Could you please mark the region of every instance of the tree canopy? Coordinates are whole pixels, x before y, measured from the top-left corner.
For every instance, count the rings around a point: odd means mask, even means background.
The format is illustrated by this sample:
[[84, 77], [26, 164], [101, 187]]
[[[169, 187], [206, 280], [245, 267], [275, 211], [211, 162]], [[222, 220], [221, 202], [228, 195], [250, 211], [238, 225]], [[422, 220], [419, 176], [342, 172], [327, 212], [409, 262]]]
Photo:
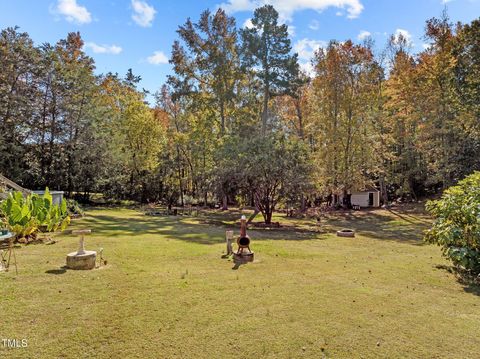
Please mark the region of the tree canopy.
[[383, 52], [375, 51], [372, 42], [333, 41], [317, 51], [312, 59], [313, 73], [302, 73], [288, 34], [288, 25], [281, 22], [274, 6], [266, 5], [255, 10], [251, 26], [238, 29], [234, 19], [221, 9], [201, 13], [197, 19], [187, 19], [178, 29], [170, 60], [173, 70], [165, 84], [160, 84], [153, 103], [148, 103], [146, 91], [138, 89], [140, 77], [130, 70], [124, 75], [95, 73], [95, 61], [85, 53], [81, 33], [70, 33], [56, 43], [35, 45], [29, 35], [16, 28], [5, 28], [0, 34], [0, 173], [28, 188], [63, 189], [69, 195], [88, 200], [93, 192], [110, 197], [148, 202], [161, 201], [169, 206], [190, 204], [211, 205], [252, 205], [270, 223], [274, 211], [281, 207], [298, 206], [305, 210], [305, 204], [375, 186], [381, 190], [383, 203], [396, 198], [412, 199], [436, 193], [456, 183], [480, 167], [480, 19], [454, 26], [445, 13], [426, 22], [425, 37], [429, 47], [414, 55], [404, 37], [392, 35]]

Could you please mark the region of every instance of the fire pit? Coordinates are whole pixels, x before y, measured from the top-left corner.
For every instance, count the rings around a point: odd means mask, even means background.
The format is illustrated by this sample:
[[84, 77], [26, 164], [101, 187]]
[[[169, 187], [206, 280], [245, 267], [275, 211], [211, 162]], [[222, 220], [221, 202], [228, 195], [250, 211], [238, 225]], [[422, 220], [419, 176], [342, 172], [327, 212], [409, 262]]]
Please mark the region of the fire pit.
[[355, 237], [355, 231], [351, 229], [343, 229], [336, 232], [337, 236], [342, 237]]
[[250, 248], [250, 242], [251, 242], [250, 238], [246, 232], [246, 218], [243, 214], [241, 218], [240, 235], [237, 240], [238, 249], [237, 252], [234, 252], [234, 260], [242, 262], [252, 262], [254, 259], [254, 254]]

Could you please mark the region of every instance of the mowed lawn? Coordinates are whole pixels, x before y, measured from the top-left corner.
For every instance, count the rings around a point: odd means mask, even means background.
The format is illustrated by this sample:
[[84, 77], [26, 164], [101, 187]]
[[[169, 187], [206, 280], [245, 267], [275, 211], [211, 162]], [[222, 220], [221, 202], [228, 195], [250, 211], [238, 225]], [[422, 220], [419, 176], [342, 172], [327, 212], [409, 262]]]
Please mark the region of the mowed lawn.
[[[333, 215], [319, 227], [313, 220], [294, 220], [276, 217], [288, 227], [274, 230], [249, 230], [256, 261], [234, 269], [234, 262], [221, 257], [225, 250], [224, 238], [226, 229], [239, 230], [234, 220], [239, 218], [240, 212], [216, 213], [195, 217], [150, 217], [131, 209], [94, 209], [87, 212], [87, 217], [73, 222], [72, 228], [90, 228], [94, 231], [86, 240], [87, 249], [97, 250], [103, 246], [108, 265], [92, 271], [63, 270], [66, 254], [77, 249], [78, 237], [62, 234], [54, 245], [30, 245], [17, 250], [19, 273], [0, 273], [0, 338], [28, 339], [28, 348], [6, 349], [0, 341], [0, 358], [382, 358], [480, 358], [480, 291], [478, 287], [462, 284], [444, 267], [449, 264], [442, 258], [438, 247], [426, 245], [421, 241], [422, 231], [429, 226], [429, 218], [415, 211], [375, 211]], [[338, 238], [334, 230], [344, 227], [357, 229], [357, 238]]]

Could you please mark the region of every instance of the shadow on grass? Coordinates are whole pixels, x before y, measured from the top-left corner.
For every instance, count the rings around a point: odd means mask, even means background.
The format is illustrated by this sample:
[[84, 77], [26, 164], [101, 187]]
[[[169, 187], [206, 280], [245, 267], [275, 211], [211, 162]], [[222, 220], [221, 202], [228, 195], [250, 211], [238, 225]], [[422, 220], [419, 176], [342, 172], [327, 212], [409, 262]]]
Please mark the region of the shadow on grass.
[[67, 272], [67, 268], [66, 267], [62, 267], [58, 269], [53, 269], [45, 271], [46, 274], [50, 274], [57, 275], [63, 274]]
[[[427, 229], [431, 223], [422, 212], [416, 209], [409, 212], [400, 212], [396, 210], [384, 210], [340, 211], [331, 213], [318, 225], [315, 218], [303, 219], [276, 216], [274, 220], [279, 220], [282, 226], [281, 228], [252, 228], [248, 231], [258, 239], [271, 239], [304, 240], [320, 239], [320, 235], [333, 234], [338, 230], [344, 228], [350, 228], [355, 229], [357, 233], [377, 240], [389, 240], [416, 245], [426, 245], [422, 240], [422, 232]], [[236, 230], [238, 226], [237, 221], [242, 212], [232, 211], [232, 213], [226, 212], [215, 212], [199, 219], [199, 223], [219, 226], [229, 226]]]
[[329, 215], [325, 225], [335, 231], [344, 228], [349, 228], [354, 229], [357, 233], [374, 239], [383, 240], [388, 240], [415, 245], [426, 245], [422, 240], [422, 231], [428, 229], [430, 222], [419, 216], [401, 214], [395, 211], [362, 211], [340, 212]]
[[443, 265], [438, 265], [434, 268], [441, 270], [443, 270], [455, 275], [458, 282], [463, 286], [463, 290], [467, 293], [473, 294], [480, 297], [480, 283], [475, 283], [475, 277], [468, 273], [453, 266]]
[[[422, 231], [428, 228], [428, 221], [418, 215], [401, 213], [394, 211], [353, 211], [351, 212], [336, 212], [323, 219], [320, 226], [316, 224], [316, 219], [293, 219], [288, 217], [280, 218], [285, 227], [268, 229], [253, 228], [248, 231], [254, 240], [306, 240], [321, 239], [326, 234], [333, 234], [338, 230], [344, 228], [351, 228], [361, 235], [380, 240], [388, 240], [417, 245], [424, 245], [421, 236]], [[93, 210], [88, 217], [76, 222], [77, 227], [91, 228], [94, 235], [99, 235], [107, 237], [132, 237], [144, 235], [161, 235], [173, 239], [183, 240], [201, 244], [216, 244], [224, 242], [225, 230], [234, 230], [237, 236], [239, 228], [236, 222], [242, 212], [238, 211], [212, 211], [197, 217], [171, 216], [145, 216], [142, 212], [104, 214]]]
[[462, 283], [464, 286], [463, 290], [467, 293], [473, 294], [477, 296], [480, 296], [480, 285], [472, 283]]
[[426, 225], [430, 225], [432, 222], [425, 219], [420, 216], [415, 212], [414, 212], [416, 215], [411, 214], [407, 212], [399, 212], [395, 210], [391, 209], [386, 210], [392, 214], [409, 223], [414, 224], [418, 224], [418, 222], [420, 222]]
[[[144, 216], [140, 212], [129, 218], [120, 217], [114, 215], [96, 214], [93, 212], [84, 221], [75, 223], [77, 226], [92, 229], [92, 234], [108, 237], [132, 237], [144, 235], [160, 235], [175, 239], [183, 240], [203, 244], [214, 244], [223, 243], [225, 239], [225, 230], [229, 229], [238, 232], [238, 227], [236, 223], [227, 221], [220, 222], [210, 218], [200, 217], [166, 216]], [[284, 228], [277, 230], [259, 230], [253, 229], [249, 231], [256, 239], [310, 240], [315, 238], [319, 233], [309, 230], [300, 228]]]
[[241, 265], [243, 265], [247, 263], [247, 261], [244, 261], [236, 260], [234, 255], [230, 254], [223, 254], [221, 257], [221, 259], [227, 259], [232, 258], [234, 265], [232, 268], [232, 270], [237, 270], [239, 269]]
[[246, 264], [246, 262], [239, 262], [237, 261], [232, 268], [232, 270], [238, 270], [240, 267], [241, 266]]
[[234, 266], [233, 265], [232, 270], [237, 270], [243, 265], [247, 265], [245, 264], [250, 263], [252, 262], [245, 259], [239, 259], [234, 255], [233, 254], [233, 258]]

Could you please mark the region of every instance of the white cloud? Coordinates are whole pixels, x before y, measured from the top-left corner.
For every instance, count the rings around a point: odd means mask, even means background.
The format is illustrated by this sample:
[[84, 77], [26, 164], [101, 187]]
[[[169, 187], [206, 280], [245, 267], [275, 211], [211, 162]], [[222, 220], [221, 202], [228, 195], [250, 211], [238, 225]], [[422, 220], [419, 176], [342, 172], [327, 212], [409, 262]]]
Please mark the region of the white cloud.
[[366, 38], [371, 36], [371, 33], [369, 31], [363, 30], [358, 34], [357, 39], [361, 41], [366, 39]]
[[115, 45], [99, 45], [93, 42], [88, 42], [83, 46], [86, 48], [90, 48], [94, 53], [101, 54], [112, 54], [116, 55], [121, 53], [123, 49], [119, 46]]
[[309, 62], [300, 63], [300, 69], [308, 76], [312, 78], [314, 77], [315, 73], [315, 69], [311, 61], [307, 61]]
[[92, 21], [92, 17], [90, 13], [85, 6], [78, 5], [76, 0], [58, 0], [56, 7], [51, 11], [57, 14], [63, 15], [68, 22], [80, 24], [89, 23]]
[[161, 51], [155, 51], [154, 54], [148, 57], [147, 60], [150, 64], [156, 65], [163, 64], [167, 64], [168, 62], [168, 57]]
[[132, 19], [140, 26], [145, 27], [151, 27], [156, 13], [154, 7], [143, 1], [139, 0], [131, 0], [131, 4], [134, 12], [132, 15]]
[[314, 75], [314, 68], [311, 62], [314, 56], [315, 52], [321, 48], [327, 47], [327, 42], [319, 40], [305, 38], [298, 41], [294, 44], [293, 49], [298, 54], [300, 67], [307, 75], [312, 76]]
[[252, 22], [251, 18], [247, 18], [243, 24], [243, 28], [248, 28], [250, 29], [254, 27], [252, 23]]
[[343, 16], [343, 13], [341, 11], [337, 11], [336, 14], [336, 16]]
[[251, 11], [258, 7], [268, 4], [272, 4], [279, 13], [281, 21], [291, 21], [294, 13], [300, 11], [309, 9], [321, 12], [330, 7], [336, 7], [346, 11], [348, 13], [347, 18], [355, 18], [359, 16], [363, 10], [363, 6], [360, 0], [280, 0], [226, 0], [228, 1], [219, 5], [228, 12], [231, 13], [246, 11]]
[[298, 55], [298, 61], [303, 72], [304, 72], [309, 76], [313, 77], [315, 73], [315, 70], [312, 64], [312, 60], [315, 53], [319, 49], [327, 47], [328, 43], [325, 41], [309, 39], [305, 38], [298, 41], [293, 45], [293, 49]]
[[287, 30], [290, 37], [294, 37], [296, 33], [296, 31], [295, 33], [296, 27], [292, 25], [288, 25], [288, 26]]
[[413, 46], [414, 44], [412, 39], [412, 35], [406, 30], [398, 28], [395, 32], [394, 35], [394, 39], [397, 43], [399, 41], [400, 37], [403, 37], [405, 39], [407, 46]]
[[318, 21], [317, 20], [313, 20], [309, 25], [309, 28], [312, 30], [318, 30], [320, 27], [320, 25]]
[[[253, 23], [251, 18], [247, 18], [244, 22], [242, 26], [243, 28], [247, 28], [250, 29], [254, 27]], [[296, 28], [295, 26], [290, 24], [289, 26], [288, 24], [288, 28], [287, 30], [290, 37], [294, 37]]]
[[296, 42], [293, 47], [294, 52], [298, 53], [299, 59], [305, 61], [309, 61], [313, 58], [315, 51], [323, 47], [327, 47], [327, 43], [325, 41], [309, 39], [307, 37]]

